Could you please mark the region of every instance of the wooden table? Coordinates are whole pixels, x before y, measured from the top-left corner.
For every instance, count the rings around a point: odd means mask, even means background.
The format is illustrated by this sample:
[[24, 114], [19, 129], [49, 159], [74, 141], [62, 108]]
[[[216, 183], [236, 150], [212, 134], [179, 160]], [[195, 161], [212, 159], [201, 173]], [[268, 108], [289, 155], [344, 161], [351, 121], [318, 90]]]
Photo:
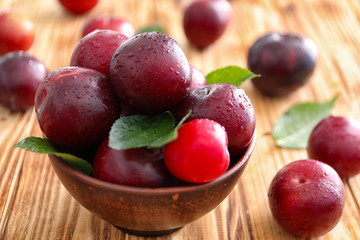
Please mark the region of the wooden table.
[[[337, 94], [340, 94], [332, 113], [360, 120], [359, 102], [360, 88], [360, 0], [232, 0], [233, 14], [232, 21], [224, 36], [211, 47], [201, 52], [190, 47], [186, 40], [181, 26], [182, 10], [187, 1], [159, 0], [101, 0], [97, 7], [87, 14], [79, 16], [69, 14], [63, 10], [56, 0], [0, 0], [0, 9], [11, 7], [17, 8], [34, 22], [36, 29], [36, 40], [29, 52], [43, 61], [51, 71], [68, 65], [73, 50], [80, 38], [80, 30], [87, 18], [100, 14], [112, 14], [121, 16], [132, 22], [136, 29], [155, 23], [159, 23], [166, 27], [167, 32], [181, 45], [189, 60], [206, 74], [217, 68], [230, 65], [247, 66], [246, 58], [249, 47], [257, 37], [270, 31], [289, 31], [306, 35], [314, 40], [319, 48], [320, 55], [316, 70], [309, 83], [290, 96], [277, 99], [265, 98], [258, 93], [249, 81], [242, 86], [252, 101], [257, 115], [257, 143], [248, 166], [234, 190], [215, 210], [197, 221], [186, 226], [174, 234], [156, 239], [266, 239], [294, 239], [276, 224], [270, 213], [267, 200], [267, 189], [275, 173], [287, 163], [307, 157], [305, 150], [290, 150], [277, 148], [269, 134], [275, 122], [282, 113], [295, 103], [306, 101], [327, 101]], [[15, 143], [28, 136], [42, 136], [33, 109], [23, 113], [12, 113], [0, 105], [0, 239], [144, 239], [125, 234], [106, 222], [93, 215], [77, 203], [63, 187], [50, 165], [47, 156], [12, 148]], [[341, 221], [332, 231], [319, 239], [360, 239], [360, 175], [344, 181], [346, 190], [346, 203]]]

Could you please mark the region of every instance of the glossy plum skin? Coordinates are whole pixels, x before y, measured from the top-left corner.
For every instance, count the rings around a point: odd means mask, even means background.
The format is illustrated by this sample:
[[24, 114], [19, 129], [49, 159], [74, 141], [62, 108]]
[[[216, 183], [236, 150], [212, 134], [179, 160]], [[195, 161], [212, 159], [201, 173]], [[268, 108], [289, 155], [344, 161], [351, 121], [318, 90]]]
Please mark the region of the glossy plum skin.
[[309, 157], [315, 159], [325, 162], [334, 168], [343, 179], [349, 178], [360, 173], [360, 153], [359, 149], [360, 143], [360, 123], [354, 119], [337, 116], [329, 116], [318, 123], [313, 130], [310, 136], [308, 143], [307, 152]]
[[37, 114], [39, 125], [45, 137], [53, 143], [61, 147], [69, 149], [82, 149], [95, 147], [101, 144], [108, 134], [113, 123], [120, 115], [120, 105], [108, 79], [101, 73], [94, 70], [80, 67], [66, 67], [51, 72], [39, 86], [35, 98], [35, 109]]
[[186, 182], [195, 183], [203, 183], [211, 181], [222, 175], [228, 168], [230, 161], [230, 156], [227, 147], [228, 140], [225, 129], [219, 124], [214, 121], [207, 119], [196, 119], [182, 125], [179, 129], [177, 139], [166, 145], [164, 153], [164, 161], [167, 168], [174, 176]]
[[192, 79], [191, 83], [190, 90], [191, 91], [195, 89], [200, 87], [205, 86], [207, 85], [207, 81], [205, 75], [197, 68], [192, 64], [190, 62], [190, 66], [192, 74], [191, 75]]
[[288, 95], [306, 84], [312, 75], [315, 68], [318, 56], [318, 51], [317, 47], [313, 41], [306, 37], [289, 33], [277, 33], [275, 32], [266, 34], [257, 39], [250, 48], [248, 54], [248, 67], [253, 72], [261, 75], [261, 77], [253, 78], [252, 81], [253, 85], [263, 94], [267, 96], [274, 97]]
[[268, 194], [269, 205], [274, 218], [283, 229], [295, 236], [306, 238], [312, 238], [324, 235], [336, 226], [340, 219], [343, 211], [344, 203], [344, 188], [342, 180], [333, 168], [322, 162], [310, 159], [305, 159], [293, 162], [283, 167], [274, 177], [269, 187]]
[[12, 111], [24, 111], [34, 106], [34, 99], [36, 91], [39, 85], [43, 80], [47, 74], [47, 70], [45, 66], [41, 61], [25, 52], [21, 51], [16, 51], [5, 54], [0, 58], [0, 103]]
[[74, 14], [82, 14], [87, 12], [94, 8], [98, 3], [99, 0], [75, 0], [77, 1], [71, 0], [58, 0], [61, 5], [68, 11]]
[[167, 170], [164, 164], [163, 157], [163, 149], [154, 149], [140, 148], [121, 150], [113, 149], [109, 147], [109, 138], [106, 138], [99, 148], [96, 154], [93, 166], [93, 176], [104, 181], [130, 186], [143, 187], [165, 187], [175, 185], [176, 180]]
[[194, 90], [178, 104], [170, 110], [174, 115], [177, 121], [180, 121], [191, 109], [191, 114], [187, 120], [188, 121], [200, 118], [206, 118], [217, 122], [221, 125], [225, 127], [228, 137], [228, 146], [231, 157], [238, 157], [248, 145], [253, 137], [255, 130], [256, 119], [254, 109], [250, 100], [247, 96], [243, 89], [240, 89], [228, 83], [220, 84], [213, 84], [198, 88]]
[[110, 79], [110, 61], [115, 51], [121, 44], [125, 42], [128, 38], [118, 32], [110, 30], [95, 30], [81, 39], [74, 50], [71, 58], [70, 65], [90, 68], [98, 71], [104, 74]]
[[164, 34], [156, 32], [148, 32], [134, 36], [121, 45], [115, 52], [111, 60], [110, 65], [111, 82], [122, 103], [143, 113], [148, 113], [153, 114], [165, 111], [185, 97], [188, 94], [191, 83], [191, 72], [189, 63], [184, 53], [176, 41], [170, 37]]
[[5, 54], [9, 52], [22, 50], [23, 51], [27, 51], [33, 44], [35, 36], [35, 32], [33, 24], [31, 21], [21, 14], [14, 10], [4, 10], [0, 12], [0, 55]]
[[212, 44], [216, 41], [222, 36], [225, 31], [228, 24], [229, 24], [232, 10], [230, 3], [226, 0], [194, 0], [185, 8], [183, 16], [183, 27], [185, 35], [190, 43], [197, 48], [202, 49], [207, 47]]
[[122, 18], [114, 16], [100, 15], [94, 17], [89, 19], [85, 24], [82, 30], [82, 37], [83, 37], [95, 30], [100, 30], [104, 29], [116, 31], [129, 38], [133, 37], [135, 34], [135, 30], [132, 24], [128, 21]]

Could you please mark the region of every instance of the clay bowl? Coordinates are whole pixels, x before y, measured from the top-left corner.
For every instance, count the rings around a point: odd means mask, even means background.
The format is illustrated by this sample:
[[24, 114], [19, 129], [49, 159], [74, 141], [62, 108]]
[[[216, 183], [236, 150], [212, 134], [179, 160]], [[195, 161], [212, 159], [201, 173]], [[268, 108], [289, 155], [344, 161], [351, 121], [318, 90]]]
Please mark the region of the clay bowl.
[[222, 176], [211, 182], [204, 184], [149, 189], [125, 186], [102, 181], [86, 175], [70, 167], [59, 158], [53, 155], [49, 155], [52, 165], [58, 177], [62, 183], [69, 192], [81, 205], [94, 214], [112, 224], [123, 231], [131, 234], [145, 236], [155, 236], [169, 234], [186, 225], [198, 219], [208, 213], [221, 203], [229, 194], [237, 183], [247, 164], [254, 148], [255, 142], [255, 136], [250, 144], [238, 161], [227, 170]]

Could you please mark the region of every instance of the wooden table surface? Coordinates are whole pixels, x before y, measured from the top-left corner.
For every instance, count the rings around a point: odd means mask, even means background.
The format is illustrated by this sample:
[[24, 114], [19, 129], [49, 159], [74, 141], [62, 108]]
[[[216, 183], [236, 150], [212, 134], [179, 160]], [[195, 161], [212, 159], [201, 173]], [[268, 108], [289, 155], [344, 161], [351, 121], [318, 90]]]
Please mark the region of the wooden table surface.
[[[103, 0], [89, 13], [79, 16], [69, 14], [63, 10], [56, 0], [0, 0], [0, 9], [11, 7], [17, 8], [35, 23], [36, 31], [36, 39], [29, 52], [44, 62], [50, 71], [69, 65], [70, 57], [74, 48], [79, 40], [81, 27], [88, 18], [100, 14], [119, 15], [129, 20], [137, 29], [156, 23], [162, 24], [166, 29], [168, 34], [177, 40], [182, 47], [189, 60], [206, 74], [217, 68], [233, 65], [247, 67], [246, 56], [250, 46], [257, 37], [270, 31], [293, 32], [305, 35], [313, 39], [319, 48], [319, 61], [310, 82], [292, 95], [277, 99], [265, 98], [258, 93], [249, 81], [242, 86], [254, 105], [257, 117], [257, 139], [256, 146], [249, 163], [238, 184], [227, 198], [218, 207], [208, 214], [171, 235], [157, 238], [185, 240], [194, 239], [295, 239], [290, 235], [283, 231], [272, 218], [267, 201], [267, 189], [275, 173], [287, 163], [307, 157], [305, 150], [292, 150], [276, 148], [269, 133], [278, 117], [293, 104], [306, 101], [327, 101], [339, 93], [339, 97], [331, 114], [350, 117], [360, 120], [359, 102], [360, 88], [360, 0], [231, 0], [233, 9], [232, 21], [225, 34], [216, 44], [201, 52], [189, 46], [184, 35], [181, 23], [182, 9], [187, 1], [159, 0]], [[60, 183], [51, 166], [47, 156], [12, 148], [15, 143], [28, 136], [42, 136], [33, 109], [23, 113], [12, 113], [0, 105], [0, 239], [143, 239], [143, 238], [125, 234], [106, 222], [93, 215], [77, 203]], [[333, 230], [319, 239], [360, 239], [360, 176], [356, 176], [344, 182], [346, 191], [346, 203], [341, 220]]]

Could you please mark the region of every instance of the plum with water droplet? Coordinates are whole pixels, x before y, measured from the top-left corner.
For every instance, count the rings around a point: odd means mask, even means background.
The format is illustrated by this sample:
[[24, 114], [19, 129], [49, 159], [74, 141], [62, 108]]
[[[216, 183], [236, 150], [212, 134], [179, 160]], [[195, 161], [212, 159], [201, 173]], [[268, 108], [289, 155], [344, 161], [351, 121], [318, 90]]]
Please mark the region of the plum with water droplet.
[[191, 81], [191, 72], [190, 65], [184, 53], [178, 43], [172, 38], [165, 34], [157, 32], [146, 32], [135, 36], [123, 43], [115, 52], [110, 63], [110, 79], [117, 95], [122, 103], [143, 113], [155, 114], [167, 110], [185, 97], [189, 92]]
[[305, 238], [314, 238], [322, 236], [332, 230], [340, 220], [345, 202], [345, 196], [343, 182], [335, 170], [327, 164], [313, 159], [304, 159], [295, 161], [283, 167], [274, 177], [268, 189], [268, 195], [269, 205], [273, 216], [277, 223], [286, 231], [295, 236]]
[[179, 182], [169, 172], [166, 168], [163, 159], [163, 148], [159, 148], [149, 149], [145, 147], [119, 150], [109, 147], [109, 138], [106, 138], [99, 148], [95, 156], [93, 167], [93, 176], [104, 181], [130, 186], [143, 187], [165, 187], [175, 185]]
[[95, 70], [81, 67], [65, 67], [51, 72], [38, 87], [35, 97], [35, 109], [40, 127], [45, 137], [53, 143], [61, 147], [69, 149], [82, 149], [96, 147], [106, 138], [114, 121], [120, 117], [120, 104], [107, 77], [103, 74]]
[[128, 39], [127, 37], [118, 32], [111, 30], [95, 30], [87, 35], [81, 39], [73, 51], [70, 63], [71, 66], [77, 66], [89, 68], [96, 70], [103, 73], [109, 78], [110, 76], [110, 61], [114, 53], [118, 47]]
[[288, 33], [279, 33], [276, 32], [263, 35], [254, 42], [250, 48], [248, 54], [248, 67], [253, 72], [262, 76], [252, 79], [253, 84], [259, 91], [259, 92], [267, 96], [274, 97], [288, 95], [306, 84], [312, 75], [315, 68], [318, 56], [318, 50], [313, 40], [304, 36]]
[[227, 83], [219, 83], [200, 87], [195, 89], [179, 103], [172, 108], [171, 111], [174, 115], [177, 121], [179, 121], [191, 110], [191, 114], [187, 120], [188, 121], [201, 118], [206, 118], [217, 122], [225, 128], [228, 136], [228, 144], [229, 152], [232, 157], [236, 157], [241, 154], [248, 145], [252, 139], [255, 129], [256, 118], [254, 109], [250, 100], [243, 89]]

